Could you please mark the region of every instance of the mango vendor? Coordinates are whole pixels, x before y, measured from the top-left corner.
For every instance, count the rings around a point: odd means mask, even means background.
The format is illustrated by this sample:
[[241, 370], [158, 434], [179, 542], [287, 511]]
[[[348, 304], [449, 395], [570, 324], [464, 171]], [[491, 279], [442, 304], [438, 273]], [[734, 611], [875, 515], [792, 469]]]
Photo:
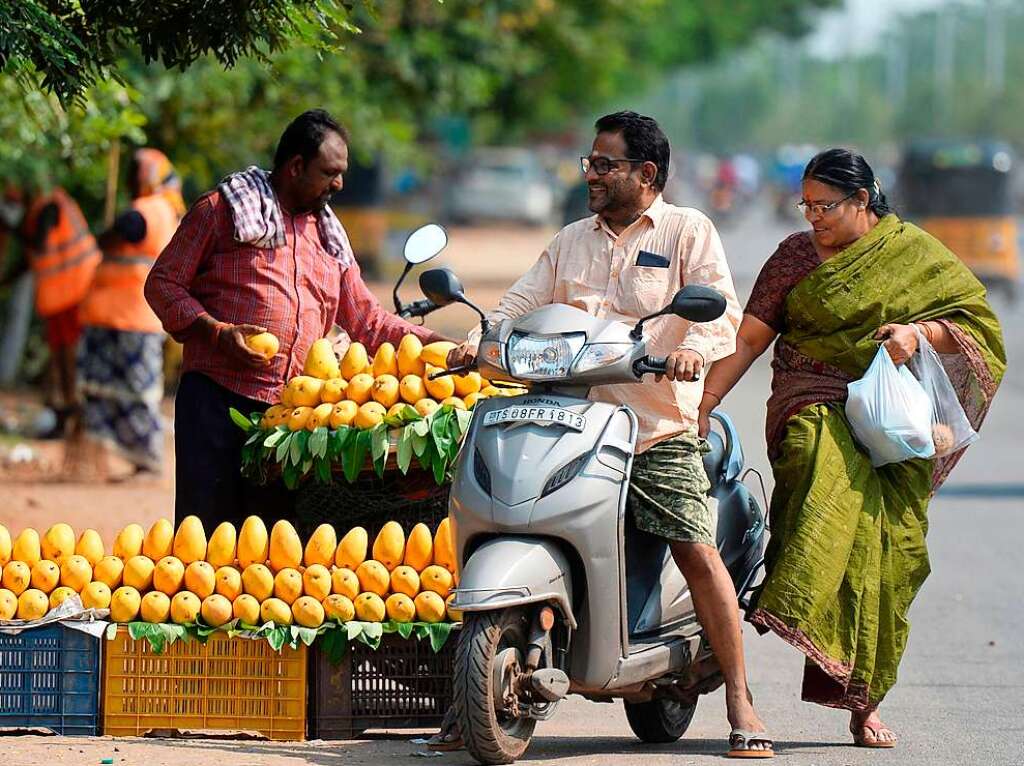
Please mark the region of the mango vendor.
[[[246, 414], [263, 410], [278, 399], [284, 381], [300, 373], [312, 342], [327, 335], [335, 324], [372, 351], [385, 340], [397, 345], [404, 334], [415, 333], [425, 343], [442, 339], [433, 332], [390, 315], [374, 297], [362, 279], [345, 230], [328, 204], [333, 194], [341, 190], [348, 165], [348, 133], [325, 110], [306, 111], [287, 126], [278, 143], [272, 172], [254, 166], [228, 176], [196, 201], [152, 269], [145, 285], [145, 296], [167, 332], [184, 345], [183, 373], [175, 403], [175, 516], [197, 515], [209, 530], [225, 519], [238, 524], [251, 513], [270, 521], [292, 515], [293, 499], [280, 483], [256, 487], [239, 474], [243, 433], [227, 417], [230, 406]], [[279, 341], [278, 351], [268, 358], [247, 346], [246, 338], [262, 332], [272, 333]]]

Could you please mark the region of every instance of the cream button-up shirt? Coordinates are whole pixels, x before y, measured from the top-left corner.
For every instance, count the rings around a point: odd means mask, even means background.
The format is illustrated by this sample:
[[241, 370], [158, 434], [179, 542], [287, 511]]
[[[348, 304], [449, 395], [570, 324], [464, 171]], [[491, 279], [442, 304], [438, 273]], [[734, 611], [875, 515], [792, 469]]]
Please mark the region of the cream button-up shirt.
[[[493, 322], [515, 318], [541, 306], [553, 303], [570, 304], [602, 319], [618, 320], [632, 326], [639, 319], [664, 308], [682, 285], [695, 284], [710, 286], [723, 294], [727, 302], [726, 314], [711, 323], [692, 323], [675, 316], [663, 316], [644, 324], [650, 355], [665, 356], [678, 349], [690, 349], [702, 355], [706, 366], [733, 353], [742, 313], [720, 239], [711, 221], [698, 210], [670, 205], [659, 195], [649, 208], [618, 236], [597, 215], [574, 223], [561, 230], [530, 270], [509, 289], [489, 318]], [[678, 434], [694, 431], [704, 382], [656, 381], [648, 375], [642, 383], [599, 386], [591, 390], [591, 400], [628, 405], [639, 419], [638, 453]], [[470, 343], [479, 342], [479, 329], [470, 334]]]

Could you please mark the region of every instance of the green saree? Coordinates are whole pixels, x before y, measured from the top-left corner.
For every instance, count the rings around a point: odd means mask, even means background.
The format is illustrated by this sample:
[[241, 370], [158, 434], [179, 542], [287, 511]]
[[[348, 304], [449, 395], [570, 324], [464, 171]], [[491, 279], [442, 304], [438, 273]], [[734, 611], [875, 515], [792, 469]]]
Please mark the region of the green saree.
[[855, 711], [875, 708], [894, 684], [909, 632], [908, 610], [930, 570], [926, 544], [928, 500], [959, 458], [958, 452], [939, 459], [910, 461], [875, 468], [855, 442], [843, 411], [847, 384], [863, 375], [879, 347], [873, 336], [883, 324], [941, 320], [957, 342], [960, 354], [943, 355], [944, 366], [974, 427], [979, 428], [1006, 366], [1000, 327], [985, 298], [984, 288], [953, 254], [926, 233], [890, 214], [851, 246], [817, 266], [790, 291], [784, 305], [785, 330], [776, 345], [772, 396], [768, 404], [767, 435], [776, 485], [771, 502], [771, 538], [766, 554], [767, 575], [749, 618], [761, 631], [772, 630], [807, 655], [803, 699]]

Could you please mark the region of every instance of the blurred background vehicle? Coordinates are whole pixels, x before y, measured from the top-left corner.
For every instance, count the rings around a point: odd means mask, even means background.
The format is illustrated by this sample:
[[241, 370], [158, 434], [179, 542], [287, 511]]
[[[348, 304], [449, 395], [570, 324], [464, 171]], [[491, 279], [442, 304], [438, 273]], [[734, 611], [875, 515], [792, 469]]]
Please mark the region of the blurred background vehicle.
[[452, 177], [446, 213], [449, 220], [455, 223], [465, 223], [485, 221], [511, 221], [536, 226], [552, 223], [556, 213], [556, 196], [553, 179], [530, 149], [506, 147], [502, 148], [481, 148], [470, 154], [462, 163], [457, 173]]

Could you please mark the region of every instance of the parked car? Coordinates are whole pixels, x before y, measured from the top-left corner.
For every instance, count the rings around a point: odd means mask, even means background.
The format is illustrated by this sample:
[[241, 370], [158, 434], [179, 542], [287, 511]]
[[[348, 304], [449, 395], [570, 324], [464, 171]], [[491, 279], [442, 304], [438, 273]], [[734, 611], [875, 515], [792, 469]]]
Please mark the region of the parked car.
[[453, 180], [448, 202], [448, 216], [455, 222], [471, 222], [481, 220], [501, 220], [522, 222], [533, 225], [544, 225], [552, 222], [556, 213], [556, 200], [552, 181], [533, 153], [526, 149], [507, 148], [478, 150], [462, 163], [462, 169]]

